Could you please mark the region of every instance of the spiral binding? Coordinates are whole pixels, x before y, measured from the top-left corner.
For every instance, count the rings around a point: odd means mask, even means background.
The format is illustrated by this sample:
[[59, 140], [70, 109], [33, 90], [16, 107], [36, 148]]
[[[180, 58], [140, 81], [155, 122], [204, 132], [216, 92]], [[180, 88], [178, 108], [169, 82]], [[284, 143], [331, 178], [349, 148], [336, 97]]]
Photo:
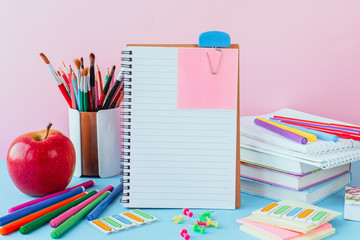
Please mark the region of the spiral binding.
[[122, 152], [121, 161], [122, 159], [123, 181], [124, 186], [123, 189], [123, 197], [121, 200], [122, 203], [130, 203], [130, 191], [129, 193], [130, 187], [130, 169], [131, 157], [130, 153], [131, 133], [129, 130], [131, 129], [131, 106], [132, 100], [131, 102], [132, 77], [131, 79], [132, 73], [132, 51], [124, 51], [120, 52], [124, 55], [122, 58], [123, 64], [121, 65], [124, 70], [123, 72], [124, 76], [124, 98], [122, 102], [121, 117], [121, 123], [122, 143], [121, 148]]

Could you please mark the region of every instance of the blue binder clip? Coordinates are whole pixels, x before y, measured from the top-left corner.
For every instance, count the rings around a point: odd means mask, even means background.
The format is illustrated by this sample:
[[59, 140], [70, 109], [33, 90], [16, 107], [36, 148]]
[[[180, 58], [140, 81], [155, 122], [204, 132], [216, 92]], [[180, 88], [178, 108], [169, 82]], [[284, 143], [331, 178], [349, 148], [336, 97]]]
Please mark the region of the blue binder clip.
[[218, 71], [221, 62], [222, 56], [223, 53], [221, 49], [217, 49], [219, 48], [230, 47], [231, 43], [230, 39], [230, 35], [224, 32], [218, 31], [209, 31], [207, 32], [201, 33], [199, 37], [199, 47], [205, 47], [216, 48], [217, 51], [220, 51], [220, 57], [216, 70], [214, 71], [212, 66], [211, 63], [208, 52], [207, 51], [207, 56], [210, 69], [210, 70], [212, 74], [216, 74]]

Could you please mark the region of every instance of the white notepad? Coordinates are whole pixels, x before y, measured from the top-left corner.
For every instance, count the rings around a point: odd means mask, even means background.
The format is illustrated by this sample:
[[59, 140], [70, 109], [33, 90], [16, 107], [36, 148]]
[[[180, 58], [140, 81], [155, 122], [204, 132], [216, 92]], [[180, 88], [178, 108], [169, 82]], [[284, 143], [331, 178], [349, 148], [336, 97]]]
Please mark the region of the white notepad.
[[[179, 47], [159, 47], [127, 46], [124, 52], [127, 66], [125, 80], [130, 80], [126, 89], [127, 97], [131, 102], [124, 102], [124, 138], [125, 144], [124, 155], [124, 196], [122, 200], [124, 206], [131, 208], [216, 208], [231, 209], [239, 206], [239, 196], [240, 192], [238, 168], [239, 168], [239, 155], [237, 151], [238, 115], [237, 109], [178, 109], [178, 53]], [[238, 78], [232, 80], [238, 84]], [[231, 49], [235, 52], [239, 49]], [[127, 113], [132, 113], [129, 117]]]

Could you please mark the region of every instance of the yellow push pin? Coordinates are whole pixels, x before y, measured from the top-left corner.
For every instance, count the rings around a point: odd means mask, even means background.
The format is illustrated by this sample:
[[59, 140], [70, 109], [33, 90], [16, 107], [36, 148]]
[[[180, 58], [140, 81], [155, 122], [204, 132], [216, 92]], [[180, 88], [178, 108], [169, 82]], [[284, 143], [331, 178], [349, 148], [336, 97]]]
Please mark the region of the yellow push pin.
[[206, 221], [206, 225], [207, 227], [211, 225], [215, 227], [216, 229], [218, 226], [218, 222], [212, 222], [210, 218]]
[[175, 216], [173, 217], [173, 221], [171, 221], [177, 224], [183, 221], [184, 220], [184, 216], [182, 215], [178, 215], [180, 216]]

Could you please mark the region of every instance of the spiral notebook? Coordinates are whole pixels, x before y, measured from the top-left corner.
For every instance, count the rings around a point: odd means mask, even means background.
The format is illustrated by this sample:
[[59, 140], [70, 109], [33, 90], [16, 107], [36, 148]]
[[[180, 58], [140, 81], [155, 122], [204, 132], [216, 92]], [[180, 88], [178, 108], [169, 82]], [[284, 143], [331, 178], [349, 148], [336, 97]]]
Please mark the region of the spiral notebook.
[[[123, 64], [126, 84], [123, 117], [123, 127], [124, 195], [121, 203], [127, 208], [209, 208], [232, 209], [240, 206], [240, 151], [239, 147], [240, 135], [239, 110], [239, 48], [237, 44], [223, 49], [200, 48], [195, 45], [128, 45], [124, 50]], [[219, 69], [215, 75], [211, 73], [211, 67]]]
[[[330, 142], [318, 139], [314, 142], [309, 142], [305, 145], [296, 143], [277, 134], [254, 124], [254, 119], [259, 116], [246, 116], [248, 117], [241, 117], [241, 147], [288, 159], [305, 163], [326, 169], [342, 165], [359, 160], [360, 160], [360, 141], [356, 141], [351, 139], [341, 139], [337, 142]], [[260, 116], [266, 119], [275, 115], [286, 116], [301, 119], [306, 119], [315, 121], [351, 125], [351, 124], [346, 123], [318, 116], [291, 109], [285, 108], [276, 112]]]

